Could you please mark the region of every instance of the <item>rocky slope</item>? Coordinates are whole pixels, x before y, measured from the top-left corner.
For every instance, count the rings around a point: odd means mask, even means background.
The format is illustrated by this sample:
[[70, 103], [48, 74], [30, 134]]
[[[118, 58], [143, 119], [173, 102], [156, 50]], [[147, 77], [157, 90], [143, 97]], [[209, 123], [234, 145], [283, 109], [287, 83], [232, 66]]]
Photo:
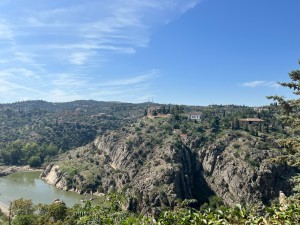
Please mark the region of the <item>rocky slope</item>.
[[299, 169], [287, 165], [284, 161], [280, 161], [280, 157], [277, 158], [280, 153], [274, 150], [267, 150], [257, 149], [256, 145], [258, 142], [257, 138], [251, 137], [241, 137], [225, 136], [212, 145], [205, 149], [198, 151], [200, 163], [202, 165], [205, 179], [211, 188], [217, 195], [222, 197], [225, 203], [232, 205], [239, 203], [261, 203], [266, 204], [278, 197], [280, 191], [284, 191], [286, 195], [290, 195], [292, 190], [292, 185], [290, 178], [298, 173]]
[[197, 138], [197, 134], [187, 138], [174, 133], [168, 126], [167, 120], [145, 120], [111, 133], [100, 136], [91, 144], [74, 150], [67, 153], [54, 164], [49, 165], [42, 175], [45, 180], [56, 187], [81, 193], [87, 192], [102, 193], [118, 191], [130, 196], [127, 208], [153, 213], [157, 208], [166, 207], [175, 207], [177, 199], [197, 199], [199, 203], [206, 201], [211, 195], [216, 194], [223, 198], [224, 202], [230, 205], [243, 202], [248, 204], [259, 203], [266, 203], [278, 197], [280, 189], [287, 195], [291, 194], [292, 185], [289, 179], [299, 171], [283, 162], [273, 159], [281, 154], [275, 149], [265, 150], [261, 147], [267, 137], [258, 137], [252, 136], [245, 132], [236, 131], [224, 132], [213, 139], [204, 141], [203, 138]]

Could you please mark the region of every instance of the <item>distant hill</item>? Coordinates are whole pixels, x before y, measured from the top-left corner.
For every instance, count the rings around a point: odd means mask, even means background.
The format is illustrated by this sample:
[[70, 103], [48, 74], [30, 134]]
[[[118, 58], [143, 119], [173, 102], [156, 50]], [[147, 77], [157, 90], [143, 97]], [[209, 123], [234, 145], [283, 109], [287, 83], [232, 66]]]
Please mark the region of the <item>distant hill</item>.
[[8, 104], [0, 104], [0, 143], [8, 143], [17, 140], [21, 140], [27, 142], [36, 142], [40, 144], [47, 143], [52, 143], [64, 151], [73, 148], [84, 145], [94, 140], [97, 135], [102, 134], [106, 131], [115, 129], [127, 123], [134, 121], [143, 115], [144, 111], [152, 103], [142, 104], [135, 104], [112, 102], [101, 102], [89, 100], [85, 102], [84, 100], [64, 103], [54, 103], [42, 101], [27, 101]]

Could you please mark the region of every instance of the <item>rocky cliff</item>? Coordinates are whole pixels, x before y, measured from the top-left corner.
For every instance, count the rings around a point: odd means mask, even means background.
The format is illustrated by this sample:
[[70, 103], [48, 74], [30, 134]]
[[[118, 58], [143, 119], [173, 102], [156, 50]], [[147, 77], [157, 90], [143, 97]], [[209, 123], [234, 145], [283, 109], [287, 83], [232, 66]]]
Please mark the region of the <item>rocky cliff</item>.
[[198, 159], [203, 169], [204, 177], [209, 186], [217, 195], [222, 197], [225, 203], [232, 205], [239, 203], [246, 203], [251, 204], [255, 203], [262, 204], [267, 204], [278, 197], [281, 190], [287, 195], [291, 194], [293, 185], [289, 179], [299, 173], [299, 169], [290, 166], [284, 161], [279, 159], [281, 154], [277, 149], [269, 150], [258, 149], [259, 138], [250, 136], [242, 137], [238, 137], [227, 135], [218, 140], [207, 148], [201, 149], [198, 153]]
[[47, 182], [59, 188], [75, 191], [82, 193], [86, 192], [103, 193], [118, 191], [130, 196], [129, 208], [146, 212], [161, 207], [175, 207], [177, 199], [197, 199], [199, 203], [206, 201], [211, 195], [216, 194], [223, 198], [224, 202], [230, 205], [243, 202], [248, 204], [257, 203], [267, 203], [278, 196], [281, 189], [287, 195], [291, 194], [292, 185], [289, 179], [299, 171], [283, 162], [273, 159], [281, 155], [277, 149], [260, 149], [265, 138], [255, 137], [244, 132], [226, 132], [209, 141], [197, 137], [183, 138], [167, 129], [167, 125], [165, 121], [156, 122], [142, 121], [114, 132], [98, 137], [93, 143], [66, 153], [61, 159], [54, 164], [49, 165], [42, 175]]

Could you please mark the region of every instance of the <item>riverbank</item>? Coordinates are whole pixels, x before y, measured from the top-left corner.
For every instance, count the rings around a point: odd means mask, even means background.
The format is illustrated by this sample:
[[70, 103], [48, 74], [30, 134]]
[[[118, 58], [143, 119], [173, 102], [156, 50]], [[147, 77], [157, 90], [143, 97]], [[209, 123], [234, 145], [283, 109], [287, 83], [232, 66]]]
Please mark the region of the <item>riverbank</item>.
[[55, 199], [60, 199], [66, 203], [67, 207], [71, 207], [77, 204], [82, 204], [83, 200], [88, 200], [92, 198], [96, 198], [92, 202], [94, 205], [103, 200], [91, 195], [80, 195], [75, 192], [71, 192], [58, 189], [55, 187], [48, 184], [43, 180], [39, 176], [41, 171], [35, 172], [31, 172], [26, 171], [24, 172], [19, 172], [12, 174], [8, 176], [4, 176], [0, 178], [0, 202], [4, 203], [8, 207], [9, 203], [21, 198], [26, 199], [31, 199], [34, 204], [52, 204]]
[[9, 207], [3, 203], [1, 201], [0, 203], [0, 208], [3, 214], [8, 217], [9, 215]]
[[0, 177], [9, 175], [13, 173], [19, 172], [23, 172], [38, 171], [42, 171], [42, 169], [38, 169], [32, 168], [31, 167], [27, 165], [28, 166], [0, 166]]

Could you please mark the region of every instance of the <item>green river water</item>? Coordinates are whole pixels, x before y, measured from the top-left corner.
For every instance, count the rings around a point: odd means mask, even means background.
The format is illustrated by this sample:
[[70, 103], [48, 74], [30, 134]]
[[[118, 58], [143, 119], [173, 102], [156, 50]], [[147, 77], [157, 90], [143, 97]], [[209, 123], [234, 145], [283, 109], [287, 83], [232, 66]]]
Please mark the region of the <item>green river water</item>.
[[77, 194], [77, 193], [60, 190], [48, 184], [44, 181], [39, 178], [40, 172], [17, 172], [19, 173], [12, 174], [8, 176], [0, 177], [0, 202], [8, 206], [10, 201], [21, 198], [28, 199], [32, 199], [34, 204], [40, 203], [47, 204], [51, 204], [55, 199], [59, 199], [65, 201], [66, 205], [70, 207], [77, 203], [81, 203], [80, 199], [88, 199], [92, 196], [85, 196]]

